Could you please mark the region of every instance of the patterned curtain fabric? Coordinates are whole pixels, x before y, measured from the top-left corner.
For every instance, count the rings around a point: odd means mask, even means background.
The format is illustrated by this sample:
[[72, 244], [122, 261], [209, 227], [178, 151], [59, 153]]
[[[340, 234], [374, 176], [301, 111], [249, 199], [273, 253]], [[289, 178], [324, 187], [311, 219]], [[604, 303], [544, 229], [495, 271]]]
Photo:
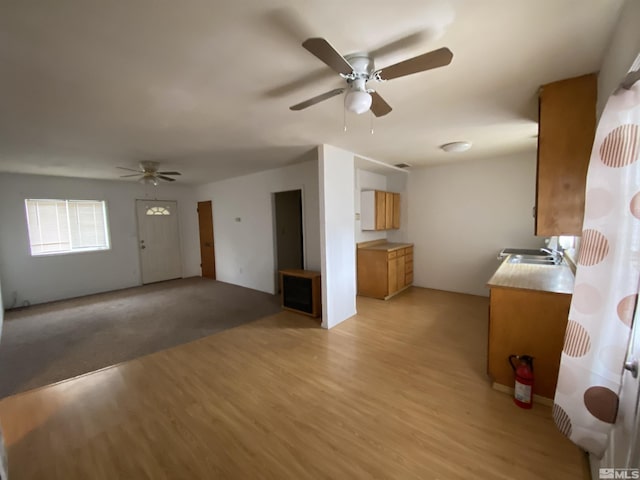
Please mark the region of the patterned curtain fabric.
[[[588, 171], [584, 223], [573, 297], [570, 310], [553, 410], [554, 419], [559, 429], [577, 445], [599, 457], [604, 453], [612, 426], [616, 422], [623, 371], [639, 291], [640, 271], [640, 80], [627, 89], [622, 87], [610, 97], [598, 125]], [[639, 55], [631, 70], [638, 70], [640, 65]]]

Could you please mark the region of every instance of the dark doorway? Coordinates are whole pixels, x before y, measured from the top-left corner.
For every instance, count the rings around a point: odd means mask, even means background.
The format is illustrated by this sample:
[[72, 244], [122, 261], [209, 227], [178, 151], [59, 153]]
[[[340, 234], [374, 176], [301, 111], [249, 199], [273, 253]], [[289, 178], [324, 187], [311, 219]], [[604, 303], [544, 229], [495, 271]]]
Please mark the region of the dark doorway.
[[302, 190], [291, 190], [293, 191], [278, 192], [274, 194], [275, 220], [276, 262], [277, 271], [285, 269], [304, 269], [303, 234], [302, 207]]

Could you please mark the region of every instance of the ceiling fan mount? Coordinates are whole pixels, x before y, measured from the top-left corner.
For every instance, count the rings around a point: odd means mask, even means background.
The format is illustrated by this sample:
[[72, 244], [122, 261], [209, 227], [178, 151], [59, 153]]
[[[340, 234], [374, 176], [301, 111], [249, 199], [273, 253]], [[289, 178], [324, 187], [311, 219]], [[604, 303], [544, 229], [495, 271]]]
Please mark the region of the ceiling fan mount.
[[367, 88], [367, 82], [372, 81], [381, 82], [448, 65], [453, 57], [452, 51], [445, 47], [417, 56], [382, 69], [376, 71], [374, 59], [370, 55], [361, 53], [343, 56], [339, 53], [323, 38], [308, 38], [301, 45], [341, 76], [347, 83], [346, 87], [335, 89], [292, 106], [289, 109], [296, 111], [304, 109], [345, 92], [345, 108], [353, 113], [362, 114], [369, 110], [377, 117], [383, 116], [391, 112], [392, 108], [374, 89]]
[[170, 176], [178, 176], [182, 173], [175, 171], [159, 171], [160, 165], [157, 161], [144, 160], [139, 162], [139, 169], [137, 170], [126, 167], [116, 167], [120, 169], [135, 172], [134, 174], [121, 175], [121, 178], [135, 177], [139, 177], [138, 182], [158, 186], [161, 180], [163, 181], [172, 182], [176, 180]]
[[368, 80], [372, 79], [372, 75], [375, 73], [374, 60], [373, 58], [366, 54], [354, 54], [345, 56], [345, 60], [350, 64], [353, 70], [348, 74], [339, 74], [348, 81], [360, 78], [365, 78]]

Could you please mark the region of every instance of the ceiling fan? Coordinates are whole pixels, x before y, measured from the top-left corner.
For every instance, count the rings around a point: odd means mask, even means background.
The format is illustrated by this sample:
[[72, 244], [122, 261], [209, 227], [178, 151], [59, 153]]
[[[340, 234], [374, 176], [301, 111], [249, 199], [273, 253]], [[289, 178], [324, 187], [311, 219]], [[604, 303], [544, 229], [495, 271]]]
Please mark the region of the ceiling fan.
[[141, 161], [139, 164], [139, 170], [137, 170], [125, 167], [116, 167], [123, 170], [137, 172], [133, 174], [121, 175], [121, 178], [140, 176], [139, 181], [140, 183], [158, 185], [160, 180], [171, 182], [175, 181], [175, 179], [170, 177], [171, 176], [181, 175], [181, 173], [176, 171], [158, 171], [159, 166], [159, 162], [153, 161]]
[[294, 105], [289, 108], [295, 111], [301, 110], [348, 91], [345, 97], [345, 107], [348, 111], [358, 114], [362, 114], [369, 110], [378, 118], [391, 112], [392, 108], [375, 90], [367, 88], [367, 82], [372, 81], [381, 82], [448, 65], [453, 57], [452, 51], [445, 47], [411, 58], [382, 69], [376, 70], [374, 63], [374, 58], [366, 54], [355, 54], [344, 57], [339, 53], [323, 38], [309, 38], [302, 43], [303, 47], [322, 61], [346, 80], [347, 86], [335, 89]]

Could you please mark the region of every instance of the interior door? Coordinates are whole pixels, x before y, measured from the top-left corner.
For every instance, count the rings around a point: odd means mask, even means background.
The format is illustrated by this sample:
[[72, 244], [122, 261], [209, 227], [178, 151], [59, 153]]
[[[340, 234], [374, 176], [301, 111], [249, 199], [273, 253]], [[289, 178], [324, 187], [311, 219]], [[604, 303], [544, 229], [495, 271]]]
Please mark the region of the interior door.
[[138, 225], [138, 235], [142, 277], [143, 284], [178, 278], [182, 276], [177, 202], [173, 201], [141, 200], [136, 200], [136, 206]]
[[215, 261], [214, 238], [212, 211], [212, 201], [198, 202], [198, 210], [200, 244], [202, 277], [216, 279], [215, 270]]

